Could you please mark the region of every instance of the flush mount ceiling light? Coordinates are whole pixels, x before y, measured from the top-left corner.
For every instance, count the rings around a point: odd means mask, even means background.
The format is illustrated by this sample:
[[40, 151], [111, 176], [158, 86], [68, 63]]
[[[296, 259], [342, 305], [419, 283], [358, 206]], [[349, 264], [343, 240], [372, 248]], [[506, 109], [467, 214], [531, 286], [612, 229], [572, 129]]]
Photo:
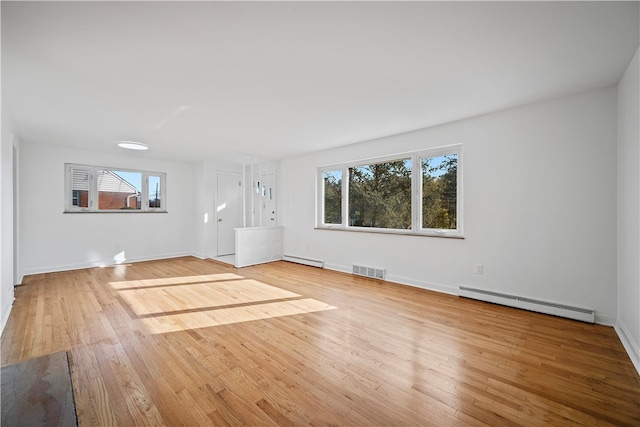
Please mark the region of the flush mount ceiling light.
[[119, 141], [117, 145], [122, 148], [128, 149], [131, 150], [146, 150], [149, 148], [147, 145], [133, 141]]

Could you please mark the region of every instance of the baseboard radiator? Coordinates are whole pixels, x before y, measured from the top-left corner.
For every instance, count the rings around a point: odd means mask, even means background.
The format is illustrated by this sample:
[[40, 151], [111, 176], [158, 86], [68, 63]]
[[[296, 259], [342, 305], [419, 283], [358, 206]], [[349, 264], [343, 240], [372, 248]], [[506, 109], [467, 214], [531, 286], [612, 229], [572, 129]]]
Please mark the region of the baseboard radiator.
[[595, 310], [588, 309], [539, 300], [513, 295], [472, 288], [464, 286], [459, 286], [459, 296], [483, 301], [532, 311], [547, 314], [578, 320], [591, 323], [595, 323]]
[[366, 266], [358, 265], [353, 264], [352, 274], [377, 279], [384, 280], [386, 275], [386, 269], [382, 268]]
[[284, 255], [283, 260], [290, 262], [321, 268], [325, 267], [324, 266], [324, 261], [305, 258], [289, 255]]

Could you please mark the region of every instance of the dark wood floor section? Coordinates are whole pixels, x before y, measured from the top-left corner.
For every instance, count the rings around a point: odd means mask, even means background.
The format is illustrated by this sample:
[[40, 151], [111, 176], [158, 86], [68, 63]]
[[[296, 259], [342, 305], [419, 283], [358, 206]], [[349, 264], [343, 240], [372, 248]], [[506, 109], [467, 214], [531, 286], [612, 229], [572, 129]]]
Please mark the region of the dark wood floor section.
[[2, 365], [66, 350], [71, 356], [78, 423], [83, 426], [143, 425], [356, 426], [433, 426], [640, 425], [640, 378], [612, 328], [547, 316], [320, 269], [282, 262], [240, 269], [190, 257], [32, 276], [16, 289], [16, 301], [2, 339]]

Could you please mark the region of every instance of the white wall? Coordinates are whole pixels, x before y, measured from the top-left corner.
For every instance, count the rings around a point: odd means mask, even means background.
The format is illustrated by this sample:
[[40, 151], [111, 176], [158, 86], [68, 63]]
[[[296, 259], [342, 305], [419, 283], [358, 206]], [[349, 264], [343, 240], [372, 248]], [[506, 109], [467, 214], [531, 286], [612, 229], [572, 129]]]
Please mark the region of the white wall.
[[[359, 263], [386, 268], [388, 280], [454, 293], [460, 284], [595, 309], [597, 321], [614, 324], [616, 317], [616, 89], [608, 88], [473, 118], [436, 127], [284, 160], [281, 164], [280, 218], [285, 228], [284, 254], [324, 260], [328, 268], [350, 271], [352, 264]], [[314, 230], [316, 182], [316, 167], [324, 165], [445, 145], [463, 143], [464, 227], [465, 240], [454, 239], [320, 230]], [[484, 275], [474, 275], [474, 264], [484, 264]]]
[[13, 149], [14, 143], [11, 125], [5, 111], [2, 115], [2, 127], [0, 151], [0, 187], [1, 191], [0, 204], [0, 302], [1, 309], [0, 316], [0, 331], [4, 329], [10, 313], [14, 298], [14, 281], [13, 266], [14, 261], [13, 246], [14, 233], [13, 226]]
[[[194, 184], [194, 210], [192, 214], [192, 220], [194, 223], [194, 255], [200, 258], [205, 258], [207, 240], [205, 235], [209, 226], [210, 218], [210, 204], [208, 200], [205, 200], [206, 192], [205, 163], [202, 162], [195, 165], [193, 170]], [[205, 213], [209, 216], [208, 223], [204, 224], [204, 217]]]
[[[113, 263], [114, 256], [124, 250], [127, 261], [134, 261], [185, 255], [194, 253], [194, 194], [193, 165], [189, 164], [148, 159], [132, 154], [115, 155], [56, 146], [22, 142], [20, 148], [19, 178], [20, 182], [20, 257], [22, 274], [65, 270]], [[71, 163], [166, 172], [166, 194], [168, 213], [86, 213], [64, 214], [64, 163]]]
[[637, 51], [618, 86], [618, 234], [618, 308], [617, 331], [640, 373], [640, 124], [640, 88], [639, 53]]

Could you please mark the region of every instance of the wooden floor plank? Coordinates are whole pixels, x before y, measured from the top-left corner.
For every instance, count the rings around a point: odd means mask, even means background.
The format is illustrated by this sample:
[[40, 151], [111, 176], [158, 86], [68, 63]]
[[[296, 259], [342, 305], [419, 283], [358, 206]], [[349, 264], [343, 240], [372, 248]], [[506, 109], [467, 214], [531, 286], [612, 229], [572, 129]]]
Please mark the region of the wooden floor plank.
[[186, 257], [166, 260], [30, 276], [15, 291], [16, 300], [2, 338], [1, 361], [5, 365], [65, 350], [69, 352], [78, 421], [81, 426], [184, 425], [364, 425], [504, 426], [525, 425], [640, 425], [640, 378], [612, 328], [538, 314], [331, 271], [284, 262], [237, 269], [224, 264]]

